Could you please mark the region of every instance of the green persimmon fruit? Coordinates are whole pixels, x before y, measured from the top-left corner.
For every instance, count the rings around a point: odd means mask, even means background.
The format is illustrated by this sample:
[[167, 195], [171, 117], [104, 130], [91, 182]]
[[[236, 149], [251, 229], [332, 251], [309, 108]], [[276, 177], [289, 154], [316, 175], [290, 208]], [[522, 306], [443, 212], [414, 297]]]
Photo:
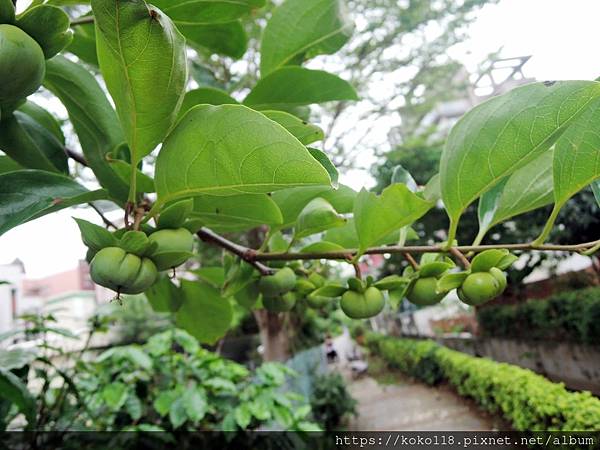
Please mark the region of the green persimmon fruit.
[[45, 60], [43, 51], [37, 42], [26, 33], [16, 26], [3, 24], [0, 27], [0, 103], [6, 103], [25, 98], [39, 89], [45, 77]]
[[437, 293], [436, 290], [438, 280], [434, 277], [427, 277], [423, 278], [420, 278], [415, 281], [406, 294], [407, 299], [412, 303], [421, 306], [426, 306], [433, 305], [440, 302], [445, 297], [446, 293]]
[[150, 256], [156, 265], [159, 271], [166, 270], [180, 265], [189, 259], [190, 253], [193, 249], [193, 235], [185, 228], [180, 228], [176, 229], [164, 229], [154, 232], [149, 237], [149, 241], [158, 243], [155, 249]]
[[291, 310], [294, 306], [296, 302], [297, 298], [295, 292], [288, 292], [280, 296], [272, 297], [263, 297], [263, 305], [266, 310], [273, 312], [286, 312]]
[[306, 302], [309, 307], [314, 309], [318, 309], [323, 307], [332, 301], [332, 299], [328, 297], [308, 295], [306, 298]]
[[489, 273], [493, 275], [495, 279], [499, 282], [500, 286], [500, 291], [498, 295], [502, 293], [506, 288], [507, 284], [507, 279], [505, 274], [503, 271], [496, 267], [492, 267], [489, 271]]
[[259, 284], [259, 290], [263, 295], [265, 297], [278, 297], [294, 289], [296, 282], [296, 276], [293, 270], [288, 267], [284, 267], [276, 272], [275, 274], [261, 277]]
[[137, 294], [145, 291], [154, 284], [158, 276], [158, 272], [154, 263], [148, 258], [141, 258], [133, 254], [125, 252], [123, 249], [116, 247], [106, 247], [98, 252], [91, 261], [90, 268], [90, 274], [93, 281], [98, 284], [113, 290], [119, 293], [130, 294]]
[[346, 315], [353, 319], [364, 319], [372, 317], [380, 313], [384, 306], [385, 302], [384, 297], [381, 291], [374, 287], [369, 287], [362, 293], [351, 290], [346, 291], [342, 296], [340, 304], [341, 308]]
[[503, 290], [501, 283], [491, 272], [476, 272], [469, 275], [465, 280], [459, 289], [459, 298], [465, 303], [474, 306], [480, 305], [498, 296]]

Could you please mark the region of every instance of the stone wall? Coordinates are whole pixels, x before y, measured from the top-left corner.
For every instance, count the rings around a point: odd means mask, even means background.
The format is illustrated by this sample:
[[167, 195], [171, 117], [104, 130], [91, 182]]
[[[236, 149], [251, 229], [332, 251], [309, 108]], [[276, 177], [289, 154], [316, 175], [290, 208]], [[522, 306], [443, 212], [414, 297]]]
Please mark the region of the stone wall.
[[493, 338], [474, 338], [448, 337], [435, 339], [441, 344], [459, 351], [477, 356], [488, 357], [496, 361], [505, 362], [527, 368], [541, 374], [554, 381], [563, 382], [567, 388], [578, 390], [588, 390], [600, 396], [600, 346], [587, 346], [565, 342], [533, 341]]

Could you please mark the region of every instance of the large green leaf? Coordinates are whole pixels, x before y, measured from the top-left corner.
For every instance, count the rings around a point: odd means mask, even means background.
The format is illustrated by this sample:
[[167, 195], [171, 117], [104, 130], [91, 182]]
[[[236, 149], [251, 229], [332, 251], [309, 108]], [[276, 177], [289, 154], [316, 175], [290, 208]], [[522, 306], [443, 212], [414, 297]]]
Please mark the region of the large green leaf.
[[324, 133], [322, 129], [315, 125], [310, 124], [295, 116], [286, 112], [273, 110], [260, 111], [270, 119], [280, 124], [285, 128], [305, 146], [317, 141], [323, 140], [324, 136]]
[[208, 50], [212, 53], [228, 56], [237, 59], [243, 56], [247, 48], [247, 36], [243, 26], [239, 21], [234, 21], [228, 23], [209, 25], [193, 25], [177, 24], [177, 27], [186, 38], [187, 44], [201, 51]]
[[478, 209], [479, 224], [480, 228], [479, 234], [481, 238], [490, 229], [497, 224], [516, 216], [550, 204], [554, 201], [553, 196], [553, 178], [552, 174], [553, 154], [552, 149], [545, 152], [515, 172], [506, 179], [502, 181], [480, 198]]
[[240, 105], [223, 105], [219, 106], [201, 105], [190, 110], [181, 120], [166, 140], [157, 159], [155, 180], [158, 196], [158, 206], [171, 200], [203, 194], [222, 195], [236, 195], [246, 193], [265, 193], [296, 186], [329, 185], [331, 181], [327, 173], [302, 145], [282, 127], [259, 113]]
[[344, 214], [352, 212], [357, 192], [345, 185], [340, 185], [336, 190], [326, 187], [301, 187], [282, 190], [273, 193], [272, 198], [279, 207], [283, 217], [283, 223], [281, 228], [291, 227], [294, 224], [303, 208], [314, 198], [320, 197], [328, 201], [335, 209], [339, 213]]
[[28, 168], [52, 171], [68, 171], [67, 157], [63, 146], [52, 133], [26, 114], [20, 111], [16, 111], [11, 115], [3, 118], [0, 124], [0, 149], [21, 165]]
[[561, 206], [575, 194], [600, 177], [600, 135], [597, 130], [600, 123], [600, 100], [596, 100], [573, 124], [559, 139], [555, 144], [553, 169], [554, 181], [554, 194], [557, 207]]
[[412, 223], [424, 215], [434, 205], [412, 192], [403, 184], [398, 183], [387, 187], [380, 196], [363, 189], [356, 198], [354, 206], [354, 220], [359, 242], [359, 253], [363, 253], [367, 248], [378, 243], [381, 239], [397, 230]]
[[93, 75], [82, 66], [72, 62], [61, 56], [58, 56], [47, 62], [46, 78], [43, 84], [58, 97], [65, 106], [77, 135], [87, 162], [102, 186], [106, 188], [115, 199], [122, 201], [127, 200], [128, 186], [113, 172], [105, 156], [124, 140], [116, 115], [104, 93]]
[[194, 199], [194, 209], [191, 216], [200, 220], [206, 226], [220, 232], [248, 230], [262, 225], [277, 226], [281, 224], [283, 220], [281, 213], [276, 203], [267, 194], [248, 194], [225, 197], [207, 196], [199, 196]]
[[144, 292], [144, 294], [154, 311], [162, 313], [173, 313], [179, 310], [183, 302], [183, 295], [181, 290], [166, 276], [162, 275], [154, 285]]
[[263, 78], [269, 73], [281, 67], [321, 54], [332, 54], [341, 48], [348, 40], [353, 30], [353, 25], [347, 15], [343, 0], [287, 0], [275, 10], [264, 31], [261, 44], [261, 60], [260, 67]]
[[319, 70], [313, 70], [300, 67], [284, 67], [273, 72], [260, 80], [244, 100], [244, 104], [257, 109], [282, 109], [286, 110], [292, 107], [339, 100], [359, 100], [356, 92], [352, 86], [346, 81], [333, 74]]
[[118, 115], [131, 151], [131, 161], [134, 166], [161, 142], [174, 122], [183, 97], [187, 75], [185, 40], [171, 21], [163, 12], [147, 4], [142, 0], [91, 0], [95, 18], [98, 60], [107, 87], [115, 103]]
[[18, 410], [24, 414], [28, 422], [28, 428], [35, 426], [36, 416], [36, 407], [35, 400], [32, 395], [28, 390], [26, 385], [21, 379], [11, 372], [3, 367], [0, 367], [0, 398], [7, 400], [17, 406]]
[[469, 204], [501, 180], [549, 149], [574, 120], [587, 109], [592, 101], [600, 95], [600, 83], [584, 81], [563, 81], [565, 82], [535, 83], [514, 89], [507, 93], [489, 100], [467, 112], [452, 129], [445, 145], [440, 166], [440, 181], [443, 200], [452, 223], [450, 239], [454, 237], [459, 217]]
[[183, 302], [176, 314], [176, 319], [177, 325], [185, 330], [192, 335], [202, 343], [214, 344], [219, 339], [226, 333], [231, 323], [232, 317], [232, 309], [230, 301], [226, 298], [222, 298], [218, 290], [202, 282], [194, 281], [182, 280], [181, 287], [183, 294]]
[[78, 25], [75, 29], [72, 42], [68, 47], [67, 50], [75, 55], [83, 61], [94, 66], [98, 66], [98, 61], [96, 49], [95, 27], [93, 23], [85, 24]]
[[23, 170], [0, 175], [0, 235], [13, 228], [26, 222], [56, 211], [75, 205], [106, 198], [105, 190], [90, 191], [66, 176], [38, 170]]
[[38, 42], [42, 49], [46, 59], [52, 58], [63, 49], [68, 46], [73, 37], [73, 32], [70, 28], [70, 20], [68, 15], [61, 9], [55, 6], [47, 5], [39, 5], [28, 9], [17, 18], [17, 26], [22, 29], [29, 35]]
[[9, 157], [5, 155], [0, 155], [0, 174], [11, 172], [24, 169], [24, 168], [12, 159]]
[[58, 120], [47, 110], [33, 102], [28, 100], [28, 101], [19, 107], [18, 111], [22, 112], [29, 116], [51, 133], [62, 145], [65, 145], [65, 138]]
[[180, 24], [193, 25], [206, 25], [230, 22], [250, 13], [255, 9], [264, 6], [266, 0], [153, 0], [152, 4], [164, 11], [179, 26]]
[[180, 117], [184, 115], [188, 110], [197, 105], [204, 104], [216, 105], [229, 104], [239, 104], [236, 100], [230, 96], [227, 92], [217, 88], [207, 87], [203, 87], [186, 92], [182, 105], [179, 112]]

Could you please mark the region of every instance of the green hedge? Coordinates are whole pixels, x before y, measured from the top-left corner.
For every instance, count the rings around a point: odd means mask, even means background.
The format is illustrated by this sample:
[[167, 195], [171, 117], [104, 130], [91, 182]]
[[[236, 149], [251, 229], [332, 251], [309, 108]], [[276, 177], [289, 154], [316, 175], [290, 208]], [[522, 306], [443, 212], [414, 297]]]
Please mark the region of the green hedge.
[[367, 336], [366, 343], [371, 350], [382, 357], [390, 366], [429, 384], [435, 384], [441, 381], [447, 381], [463, 396], [471, 398], [488, 411], [500, 414], [511, 423], [514, 429], [521, 431], [600, 431], [600, 400], [587, 392], [574, 393], [567, 391], [562, 383], [554, 383], [528, 370], [509, 364], [495, 362], [486, 358], [478, 358], [446, 348], [432, 341], [417, 340], [388, 337], [372, 333]]
[[479, 309], [477, 317], [481, 332], [484, 336], [514, 338], [554, 340], [566, 340], [579, 343], [596, 344], [600, 343], [600, 287], [595, 287], [580, 290], [557, 293], [545, 300], [533, 300], [517, 305], [505, 305], [491, 306]]

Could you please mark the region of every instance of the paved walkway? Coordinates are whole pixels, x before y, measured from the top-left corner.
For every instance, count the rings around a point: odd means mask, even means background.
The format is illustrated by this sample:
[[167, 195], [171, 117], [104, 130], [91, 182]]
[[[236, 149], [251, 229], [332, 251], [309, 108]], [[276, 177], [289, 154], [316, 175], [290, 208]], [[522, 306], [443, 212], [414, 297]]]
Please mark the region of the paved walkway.
[[[457, 395], [448, 387], [431, 387], [398, 374], [393, 374], [393, 380], [378, 381], [369, 375], [365, 375], [353, 380], [349, 377], [349, 389], [352, 395], [358, 402], [358, 416], [350, 420], [348, 430], [373, 431], [385, 430], [404, 431], [485, 431], [504, 428], [500, 420], [482, 411], [474, 404]], [[344, 357], [351, 352], [352, 342], [348, 335], [342, 335], [335, 340], [334, 344], [342, 359], [338, 365], [344, 373], [350, 374]]]

